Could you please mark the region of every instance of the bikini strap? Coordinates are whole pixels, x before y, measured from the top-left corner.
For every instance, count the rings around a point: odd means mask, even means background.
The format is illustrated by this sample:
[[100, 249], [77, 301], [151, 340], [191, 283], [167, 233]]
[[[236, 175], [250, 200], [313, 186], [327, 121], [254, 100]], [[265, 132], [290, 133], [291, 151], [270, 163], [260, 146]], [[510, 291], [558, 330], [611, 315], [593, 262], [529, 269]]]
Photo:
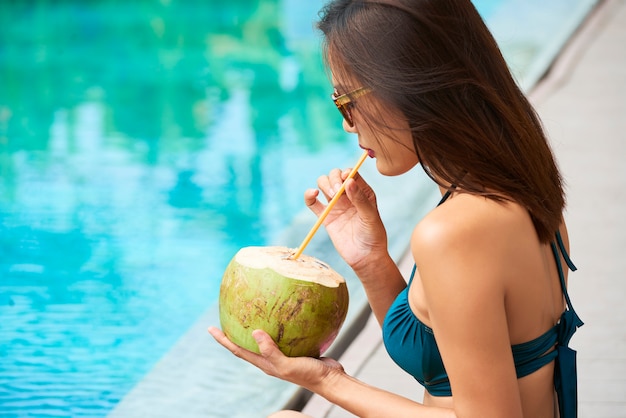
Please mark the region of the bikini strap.
[[561, 255], [567, 266], [572, 271], [576, 270], [564, 246], [560, 232], [556, 231], [556, 241], [550, 243], [555, 259], [562, 289], [567, 305], [557, 325], [557, 344], [556, 348], [557, 356], [555, 360], [554, 377], [554, 385], [558, 402], [559, 416], [565, 418], [577, 418], [577, 393], [576, 351], [568, 346], [569, 342], [576, 330], [584, 324], [574, 310], [566, 287], [561, 260]]
[[568, 267], [571, 271], [576, 271], [576, 267], [572, 262], [564, 246], [560, 232], [556, 231], [556, 242], [552, 241], [550, 244], [555, 259], [559, 277], [563, 294], [566, 300], [567, 308], [561, 318], [562, 325], [559, 340], [561, 344], [567, 346], [576, 329], [584, 324], [583, 322], [574, 310], [568, 293], [561, 261], [561, 254]]
[[566, 250], [559, 230], [556, 233], [556, 240], [558, 244], [558, 246], [565, 261], [571, 271], [576, 271], [577, 269], [576, 267], [571, 260]]
[[571, 271], [576, 271], [577, 269], [571, 260], [567, 252], [563, 243], [561, 235], [558, 230], [556, 233], [556, 243], [554, 240], [550, 243], [552, 250], [555, 259], [559, 277], [562, 291], [566, 300], [568, 308], [573, 309], [569, 295], [567, 291], [567, 287], [565, 281], [565, 277], [561, 262], [561, 255], [566, 263], [568, 267]]
[[437, 206], [439, 206], [445, 202], [449, 197], [454, 190], [455, 190], [457, 186], [456, 184], [452, 184], [450, 187], [442, 197], [440, 201], [438, 202]]

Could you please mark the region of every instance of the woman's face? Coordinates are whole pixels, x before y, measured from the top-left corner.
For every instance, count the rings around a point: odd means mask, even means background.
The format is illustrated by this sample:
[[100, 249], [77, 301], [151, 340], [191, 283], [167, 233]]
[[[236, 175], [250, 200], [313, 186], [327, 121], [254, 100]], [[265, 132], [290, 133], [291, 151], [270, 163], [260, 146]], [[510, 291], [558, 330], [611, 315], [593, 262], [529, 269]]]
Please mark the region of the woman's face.
[[[400, 111], [387, 107], [380, 103], [376, 103], [375, 95], [367, 94], [356, 99], [351, 109], [354, 126], [350, 126], [343, 118], [343, 129], [347, 132], [357, 134], [360, 147], [368, 151], [370, 157], [375, 158], [377, 170], [382, 174], [388, 176], [400, 175], [410, 170], [419, 162], [414, 148], [413, 141], [408, 122]], [[341, 83], [333, 78], [333, 84], [341, 95], [362, 86], [351, 83]], [[370, 120], [373, 115], [376, 120]]]

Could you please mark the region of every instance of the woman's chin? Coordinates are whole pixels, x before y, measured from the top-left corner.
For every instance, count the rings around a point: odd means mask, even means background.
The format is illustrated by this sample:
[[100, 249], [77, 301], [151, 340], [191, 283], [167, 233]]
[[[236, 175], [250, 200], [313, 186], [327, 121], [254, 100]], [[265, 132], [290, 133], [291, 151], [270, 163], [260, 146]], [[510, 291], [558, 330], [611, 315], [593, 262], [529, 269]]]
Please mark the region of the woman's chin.
[[398, 176], [404, 174], [410, 170], [415, 166], [413, 165], [400, 166], [389, 164], [385, 161], [377, 158], [376, 161], [376, 167], [378, 172], [383, 175], [391, 177], [394, 176]]

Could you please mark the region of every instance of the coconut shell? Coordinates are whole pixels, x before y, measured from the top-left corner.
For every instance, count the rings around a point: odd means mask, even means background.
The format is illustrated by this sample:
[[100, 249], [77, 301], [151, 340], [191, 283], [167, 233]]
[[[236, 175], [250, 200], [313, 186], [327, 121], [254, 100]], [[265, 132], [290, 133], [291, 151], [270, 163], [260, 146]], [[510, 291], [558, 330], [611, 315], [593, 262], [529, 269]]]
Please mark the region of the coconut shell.
[[225, 271], [220, 288], [219, 307], [221, 327], [229, 339], [244, 348], [259, 353], [258, 346], [251, 334], [254, 329], [262, 329], [270, 335], [285, 355], [319, 357], [334, 341], [346, 317], [349, 299], [347, 287], [344, 279], [327, 265], [316, 258], [304, 255], [295, 260], [289, 258], [292, 250], [285, 247], [245, 247], [234, 256]]

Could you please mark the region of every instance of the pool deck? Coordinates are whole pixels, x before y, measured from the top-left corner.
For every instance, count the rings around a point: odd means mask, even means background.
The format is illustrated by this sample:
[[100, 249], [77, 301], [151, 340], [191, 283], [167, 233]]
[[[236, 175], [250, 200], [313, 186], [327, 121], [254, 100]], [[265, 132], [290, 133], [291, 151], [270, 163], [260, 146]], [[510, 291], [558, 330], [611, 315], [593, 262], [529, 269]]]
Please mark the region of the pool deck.
[[[530, 93], [530, 97], [545, 125], [567, 185], [568, 208], [565, 216], [569, 227], [572, 257], [579, 270], [570, 275], [569, 290], [573, 306], [586, 324], [575, 335], [570, 344], [578, 353], [579, 416], [583, 418], [626, 418], [626, 255], [626, 103], [626, 0], [604, 0], [594, 11], [562, 51], [548, 74]], [[382, 345], [379, 326], [371, 317], [363, 330], [339, 359], [349, 373], [368, 383], [417, 400], [422, 398], [422, 388], [389, 359]], [[355, 416], [314, 395], [303, 409], [305, 413], [318, 418], [342, 418]], [[406, 273], [411, 263], [406, 256], [400, 264]]]

